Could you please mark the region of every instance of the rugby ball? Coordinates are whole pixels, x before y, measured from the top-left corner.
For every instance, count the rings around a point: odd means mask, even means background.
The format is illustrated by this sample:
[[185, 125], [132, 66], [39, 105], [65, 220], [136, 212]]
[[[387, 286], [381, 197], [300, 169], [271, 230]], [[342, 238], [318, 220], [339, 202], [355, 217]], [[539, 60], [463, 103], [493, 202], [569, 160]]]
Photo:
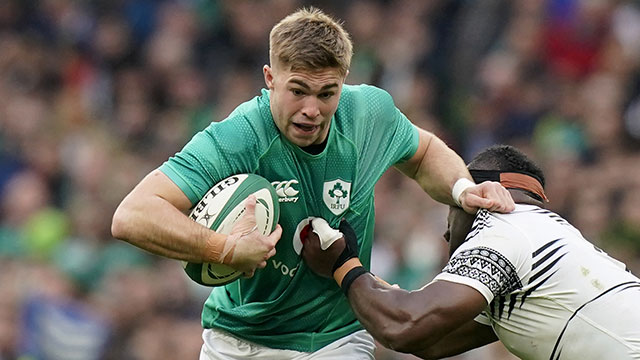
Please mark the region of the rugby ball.
[[[194, 207], [189, 216], [194, 221], [221, 234], [230, 234], [234, 225], [245, 213], [245, 199], [253, 193], [257, 199], [255, 212], [257, 229], [264, 235], [268, 235], [276, 229], [280, 213], [278, 196], [268, 180], [256, 174], [237, 174], [224, 179], [213, 186]], [[221, 264], [183, 262], [184, 270], [190, 278], [201, 285], [210, 286], [218, 286], [227, 284], [240, 277], [242, 273], [228, 266]]]

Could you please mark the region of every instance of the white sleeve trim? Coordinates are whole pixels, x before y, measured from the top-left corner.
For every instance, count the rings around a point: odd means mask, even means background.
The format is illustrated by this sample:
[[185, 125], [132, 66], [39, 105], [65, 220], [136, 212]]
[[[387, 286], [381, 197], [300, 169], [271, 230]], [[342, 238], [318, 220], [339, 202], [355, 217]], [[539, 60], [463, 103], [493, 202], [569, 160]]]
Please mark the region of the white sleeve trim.
[[466, 285], [476, 290], [481, 293], [487, 302], [487, 306], [493, 299], [494, 295], [490, 289], [480, 281], [470, 278], [448, 273], [439, 273], [434, 279], [434, 281], [447, 281], [460, 284]]

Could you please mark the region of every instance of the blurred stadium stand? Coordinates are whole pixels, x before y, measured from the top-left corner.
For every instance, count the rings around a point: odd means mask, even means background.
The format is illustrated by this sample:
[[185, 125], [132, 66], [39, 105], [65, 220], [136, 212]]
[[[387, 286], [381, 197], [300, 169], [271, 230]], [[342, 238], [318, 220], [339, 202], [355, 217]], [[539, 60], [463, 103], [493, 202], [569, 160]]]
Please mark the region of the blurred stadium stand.
[[[613, 0], [448, 0], [262, 1], [232, 0], [4, 0], [0, 2], [0, 328], [0, 359], [197, 359], [201, 343], [199, 314], [208, 290], [189, 281], [178, 262], [157, 258], [111, 238], [109, 229], [112, 213], [123, 196], [149, 171], [158, 166], [208, 123], [221, 120], [238, 104], [258, 94], [263, 84], [261, 66], [268, 61], [268, 33], [273, 24], [292, 10], [313, 4], [343, 20], [356, 45], [348, 83], [371, 83], [386, 88], [413, 122], [436, 133], [467, 160], [483, 147], [499, 142], [516, 145], [541, 164], [547, 175], [549, 207], [577, 225], [590, 240], [640, 274], [640, 6], [637, 1]], [[435, 203], [395, 170], [390, 170], [378, 185], [374, 272], [403, 287], [416, 288], [429, 281], [445, 262], [446, 251], [443, 236], [447, 208]], [[493, 345], [455, 359], [513, 359], [499, 346]], [[414, 358], [379, 348], [378, 359], [410, 359]]]

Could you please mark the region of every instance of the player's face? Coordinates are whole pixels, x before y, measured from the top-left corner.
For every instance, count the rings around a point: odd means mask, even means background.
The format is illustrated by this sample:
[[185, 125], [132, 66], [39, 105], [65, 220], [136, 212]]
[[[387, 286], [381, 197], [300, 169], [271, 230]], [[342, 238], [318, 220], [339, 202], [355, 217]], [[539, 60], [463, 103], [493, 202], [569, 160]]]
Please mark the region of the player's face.
[[340, 75], [337, 69], [331, 68], [324, 69], [313, 72], [305, 71], [291, 71], [275, 64], [273, 68], [265, 65], [263, 70], [266, 84], [270, 91], [270, 107], [276, 125], [283, 135], [291, 142], [301, 147], [322, 143], [328, 135], [331, 120], [337, 108], [344, 81], [344, 77]]
[[449, 242], [450, 246], [454, 246], [456, 247], [463, 243], [472, 226], [475, 216], [467, 213], [459, 207], [450, 206], [448, 218], [448, 228], [444, 235], [445, 239]]

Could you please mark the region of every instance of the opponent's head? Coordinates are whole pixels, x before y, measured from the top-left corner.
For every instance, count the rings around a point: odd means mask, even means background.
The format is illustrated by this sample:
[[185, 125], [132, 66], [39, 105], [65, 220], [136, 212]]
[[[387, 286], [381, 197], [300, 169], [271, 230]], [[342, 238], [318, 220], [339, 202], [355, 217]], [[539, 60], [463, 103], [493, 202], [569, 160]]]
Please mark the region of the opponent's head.
[[[495, 145], [486, 149], [475, 156], [467, 166], [476, 183], [480, 183], [484, 181], [503, 181], [504, 175], [513, 174], [521, 174], [533, 178], [531, 181], [535, 181], [540, 189], [543, 190], [545, 184], [545, 180], [543, 172], [537, 165], [522, 152], [513, 146], [505, 145]], [[518, 189], [531, 192], [534, 197], [541, 201], [545, 199], [544, 193], [540, 194], [537, 190], [534, 192], [522, 185], [513, 184], [513, 185], [504, 187]]]
[[322, 143], [326, 139], [331, 119], [337, 108], [344, 81], [347, 75], [352, 55], [352, 44], [348, 34], [338, 22], [316, 8], [300, 10], [286, 17], [274, 26], [270, 34], [270, 58], [271, 66], [265, 65], [263, 69], [266, 84], [270, 91], [271, 111], [277, 126], [287, 139], [299, 146], [305, 146]]
[[[544, 191], [545, 180], [543, 172], [537, 165], [522, 152], [513, 146], [505, 145], [494, 145], [484, 150], [474, 157], [467, 166], [475, 182], [494, 181], [500, 182], [505, 188], [510, 189], [515, 202], [541, 204], [545, 201], [548, 201]], [[451, 206], [449, 211], [448, 222], [448, 229], [444, 236], [455, 247], [463, 242], [471, 228], [475, 216], [468, 214], [459, 208]]]

